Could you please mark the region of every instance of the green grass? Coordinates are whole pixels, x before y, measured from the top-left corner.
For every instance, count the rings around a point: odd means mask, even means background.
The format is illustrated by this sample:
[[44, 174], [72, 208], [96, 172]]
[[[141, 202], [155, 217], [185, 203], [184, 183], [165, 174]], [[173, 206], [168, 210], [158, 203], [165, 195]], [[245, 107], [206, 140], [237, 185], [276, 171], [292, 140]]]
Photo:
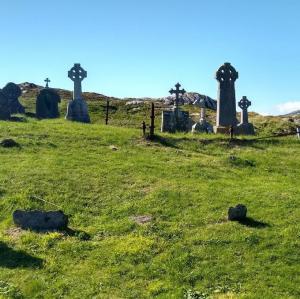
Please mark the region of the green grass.
[[[24, 122], [0, 122], [0, 139], [12, 138], [20, 144], [20, 148], [0, 148], [0, 298], [103, 298], [300, 298], [300, 239], [299, 230], [300, 158], [299, 154], [300, 142], [294, 137], [255, 140], [246, 137], [229, 144], [227, 137], [216, 135], [160, 134], [155, 142], [150, 143], [141, 139], [140, 120], [148, 115], [146, 110], [129, 119], [124, 107], [118, 108], [112, 126], [102, 126], [101, 108], [91, 107], [94, 124], [88, 125], [68, 122], [62, 119], [38, 121], [29, 118]], [[51, 210], [60, 208], [70, 216], [70, 227], [77, 233], [70, 235], [55, 232], [44, 234], [14, 230], [11, 215], [15, 209], [38, 209]], [[227, 208], [239, 203], [247, 204], [251, 220], [244, 224], [226, 221]], [[149, 224], [137, 225], [131, 218], [138, 215], [150, 215], [154, 218]], [[113, 152], [111, 145], [117, 146], [118, 150]]]

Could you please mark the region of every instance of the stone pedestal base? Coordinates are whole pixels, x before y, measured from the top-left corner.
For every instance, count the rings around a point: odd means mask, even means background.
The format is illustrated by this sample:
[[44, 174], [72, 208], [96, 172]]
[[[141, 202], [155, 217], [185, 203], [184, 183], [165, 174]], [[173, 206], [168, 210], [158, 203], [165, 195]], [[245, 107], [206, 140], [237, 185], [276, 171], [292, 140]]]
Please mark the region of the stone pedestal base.
[[199, 123], [194, 124], [192, 128], [192, 133], [211, 133], [213, 132], [213, 128], [212, 125], [207, 122], [202, 122], [204, 123], [199, 122]]
[[247, 124], [239, 124], [237, 127], [237, 134], [242, 135], [254, 135], [255, 133], [254, 127], [253, 124], [249, 123], [245, 123]]
[[81, 99], [77, 99], [70, 102], [69, 101], [67, 112], [66, 119], [73, 121], [81, 122], [86, 123], [90, 123], [90, 118], [88, 113], [88, 109], [87, 105], [85, 101]]
[[216, 126], [214, 126], [213, 129], [214, 133], [219, 134], [230, 134], [230, 127]]

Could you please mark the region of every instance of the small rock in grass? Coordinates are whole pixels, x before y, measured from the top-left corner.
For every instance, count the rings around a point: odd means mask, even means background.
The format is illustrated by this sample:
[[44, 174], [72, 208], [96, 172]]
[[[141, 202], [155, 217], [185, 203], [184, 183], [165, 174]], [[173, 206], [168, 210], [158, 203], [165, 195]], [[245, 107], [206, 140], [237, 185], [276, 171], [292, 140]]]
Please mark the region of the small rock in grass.
[[16, 226], [26, 230], [46, 231], [59, 230], [63, 230], [67, 229], [68, 223], [68, 217], [61, 211], [51, 211], [47, 212], [39, 211], [26, 211], [16, 210], [13, 214], [13, 219]]
[[247, 213], [247, 207], [245, 205], [239, 204], [235, 207], [230, 207], [228, 211], [228, 220], [233, 221], [238, 221], [246, 219]]
[[12, 139], [5, 139], [0, 142], [0, 146], [4, 147], [5, 148], [20, 147], [20, 146], [17, 142]]
[[115, 146], [113, 145], [112, 144], [109, 148], [114, 151], [117, 151], [119, 149]]
[[152, 218], [152, 216], [148, 215], [141, 215], [137, 216], [134, 216], [130, 218], [136, 222], [136, 223], [141, 225], [144, 224], [151, 222]]

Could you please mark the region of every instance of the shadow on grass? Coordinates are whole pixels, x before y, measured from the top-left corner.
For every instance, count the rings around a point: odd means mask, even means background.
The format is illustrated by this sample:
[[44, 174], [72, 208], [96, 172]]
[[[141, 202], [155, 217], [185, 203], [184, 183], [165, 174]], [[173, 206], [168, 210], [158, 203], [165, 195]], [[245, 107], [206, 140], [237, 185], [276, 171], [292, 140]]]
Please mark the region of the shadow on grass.
[[9, 247], [4, 243], [0, 241], [0, 268], [2, 267], [11, 269], [18, 268], [42, 268], [43, 264], [43, 260], [39, 258], [30, 255], [23, 251], [15, 250]]
[[233, 147], [237, 146], [252, 147], [258, 149], [264, 149], [266, 145], [273, 144], [278, 144], [280, 140], [268, 139], [237, 139], [235, 138], [231, 140], [227, 137], [218, 137], [210, 139], [211, 138], [197, 138], [185, 137], [177, 138], [155, 135], [152, 141], [159, 143], [164, 146], [173, 148], [178, 149], [181, 142], [194, 142], [199, 143], [199, 146], [204, 145], [218, 145], [224, 147]]
[[238, 221], [240, 224], [248, 227], [261, 229], [264, 228], [269, 227], [271, 226], [267, 223], [255, 220], [255, 219], [248, 217], [247, 217], [243, 220]]

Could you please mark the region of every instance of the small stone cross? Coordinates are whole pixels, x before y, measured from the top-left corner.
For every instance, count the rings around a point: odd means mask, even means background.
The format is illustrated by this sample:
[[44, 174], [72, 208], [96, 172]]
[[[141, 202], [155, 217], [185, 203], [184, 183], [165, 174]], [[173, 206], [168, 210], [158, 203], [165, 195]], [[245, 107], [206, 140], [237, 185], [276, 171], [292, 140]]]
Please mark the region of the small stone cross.
[[87, 76], [87, 72], [82, 68], [80, 64], [74, 64], [73, 68], [68, 72], [68, 76], [74, 83], [74, 91], [73, 98], [74, 100], [78, 99], [82, 99], [82, 88], [81, 83]]
[[180, 90], [181, 85], [178, 83], [174, 86], [176, 87], [175, 91], [173, 88], [168, 92], [173, 95], [174, 93], [176, 97], [175, 100], [175, 105], [174, 105], [177, 110], [179, 106], [179, 98], [180, 94], [183, 95], [187, 92], [184, 89]]
[[248, 100], [246, 96], [243, 96], [241, 100], [238, 102], [238, 106], [242, 109], [241, 118], [241, 123], [243, 124], [247, 124], [248, 122], [248, 109], [251, 105], [251, 101]]
[[47, 78], [43, 81], [46, 82], [46, 88], [49, 88], [49, 83], [52, 81], [48, 78]]

